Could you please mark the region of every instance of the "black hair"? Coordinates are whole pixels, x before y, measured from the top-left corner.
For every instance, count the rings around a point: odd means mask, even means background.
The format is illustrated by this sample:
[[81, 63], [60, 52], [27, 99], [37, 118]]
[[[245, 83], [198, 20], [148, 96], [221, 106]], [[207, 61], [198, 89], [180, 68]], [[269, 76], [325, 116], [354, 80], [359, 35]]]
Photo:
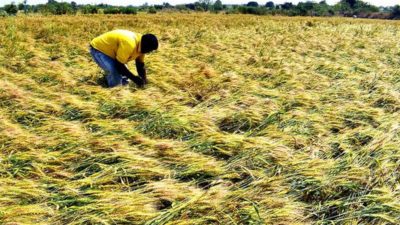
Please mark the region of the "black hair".
[[154, 50], [157, 50], [158, 48], [158, 41], [156, 36], [152, 34], [144, 34], [141, 39], [141, 52], [144, 53], [148, 53]]

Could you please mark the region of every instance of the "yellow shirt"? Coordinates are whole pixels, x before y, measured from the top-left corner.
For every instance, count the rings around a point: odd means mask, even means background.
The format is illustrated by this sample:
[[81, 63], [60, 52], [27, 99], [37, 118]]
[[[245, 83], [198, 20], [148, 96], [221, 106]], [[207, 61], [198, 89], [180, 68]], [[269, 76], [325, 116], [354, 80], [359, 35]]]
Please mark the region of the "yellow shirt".
[[135, 60], [139, 60], [140, 62], [144, 62], [144, 54], [140, 53], [140, 43], [142, 35], [137, 33], [132, 32], [127, 30], [115, 30], [103, 34], [95, 38], [90, 42], [91, 46], [114, 59], [115, 59], [124, 64], [130, 61]]

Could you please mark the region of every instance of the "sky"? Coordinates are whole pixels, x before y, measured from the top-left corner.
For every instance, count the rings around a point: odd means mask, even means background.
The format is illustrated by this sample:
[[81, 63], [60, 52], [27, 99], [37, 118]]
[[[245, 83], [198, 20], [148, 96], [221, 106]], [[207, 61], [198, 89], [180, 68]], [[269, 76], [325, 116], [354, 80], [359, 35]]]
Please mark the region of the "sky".
[[[139, 6], [147, 3], [151, 5], [156, 4], [161, 4], [166, 1], [172, 5], [188, 3], [192, 3], [198, 0], [73, 0], [79, 4], [93, 4], [106, 3], [112, 5], [125, 5], [123, 6], [130, 5]], [[296, 4], [299, 2], [305, 2], [308, 0], [221, 0], [223, 4], [245, 4], [250, 1], [257, 1], [260, 5], [264, 5], [268, 1], [272, 1], [276, 4], [281, 4], [285, 2], [291, 2]], [[373, 5], [380, 6], [392, 6], [398, 4], [400, 5], [400, 0], [364, 0], [362, 1], [367, 2]], [[18, 3], [22, 2], [24, 0], [0, 0], [0, 6], [13, 2]], [[27, 0], [28, 4], [32, 4], [30, 5], [45, 3], [48, 1], [46, 0]], [[327, 0], [327, 4], [335, 4], [340, 0]], [[71, 2], [71, 0], [58, 0], [58, 2]], [[314, 2], [318, 2], [321, 0], [317, 0]]]

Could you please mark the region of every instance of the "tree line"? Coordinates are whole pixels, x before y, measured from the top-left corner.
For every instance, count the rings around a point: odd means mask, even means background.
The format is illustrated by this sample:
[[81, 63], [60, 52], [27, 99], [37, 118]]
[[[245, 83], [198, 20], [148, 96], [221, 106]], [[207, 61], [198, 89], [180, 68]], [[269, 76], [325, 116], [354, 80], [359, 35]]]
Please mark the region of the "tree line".
[[245, 14], [268, 15], [306, 16], [341, 16], [369, 18], [394, 19], [400, 19], [400, 6], [398, 5], [391, 7], [378, 7], [359, 0], [342, 0], [334, 5], [330, 5], [323, 1], [318, 3], [309, 1], [296, 4], [289, 2], [281, 4], [276, 4], [271, 0], [262, 5], [255, 1], [251, 1], [243, 5], [232, 5], [222, 4], [221, 0], [211, 1], [213, 0], [200, 0], [194, 3], [177, 5], [174, 6], [168, 3], [164, 3], [159, 5], [150, 5], [146, 4], [137, 7], [131, 6], [114, 6], [106, 4], [89, 5], [91, 4], [80, 5], [73, 1], [71, 3], [63, 2], [58, 2], [55, 0], [48, 0], [47, 4], [27, 5], [25, 0], [18, 4], [12, 3], [0, 8], [0, 16], [15, 15], [19, 12], [30, 13], [39, 13], [49, 15], [78, 14], [136, 14], [139, 12], [156, 13], [160, 11], [170, 10], [171, 11], [208, 11], [216, 13], [222, 12], [227, 14], [240, 13]]

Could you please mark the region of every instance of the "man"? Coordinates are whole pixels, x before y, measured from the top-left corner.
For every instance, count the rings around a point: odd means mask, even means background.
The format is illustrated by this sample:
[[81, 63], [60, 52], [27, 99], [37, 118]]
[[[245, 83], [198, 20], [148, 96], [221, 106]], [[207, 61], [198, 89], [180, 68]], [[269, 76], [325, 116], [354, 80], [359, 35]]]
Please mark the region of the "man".
[[[147, 83], [145, 66], [144, 61], [144, 55], [158, 49], [158, 41], [155, 35], [151, 34], [145, 34], [143, 35], [126, 30], [115, 30], [103, 34], [93, 39], [90, 43], [90, 52], [94, 60], [106, 73], [106, 79], [108, 87], [114, 87], [120, 85], [124, 85], [128, 84], [128, 78], [141, 87]], [[127, 62], [135, 60], [138, 76], [133, 75], [126, 66]]]

